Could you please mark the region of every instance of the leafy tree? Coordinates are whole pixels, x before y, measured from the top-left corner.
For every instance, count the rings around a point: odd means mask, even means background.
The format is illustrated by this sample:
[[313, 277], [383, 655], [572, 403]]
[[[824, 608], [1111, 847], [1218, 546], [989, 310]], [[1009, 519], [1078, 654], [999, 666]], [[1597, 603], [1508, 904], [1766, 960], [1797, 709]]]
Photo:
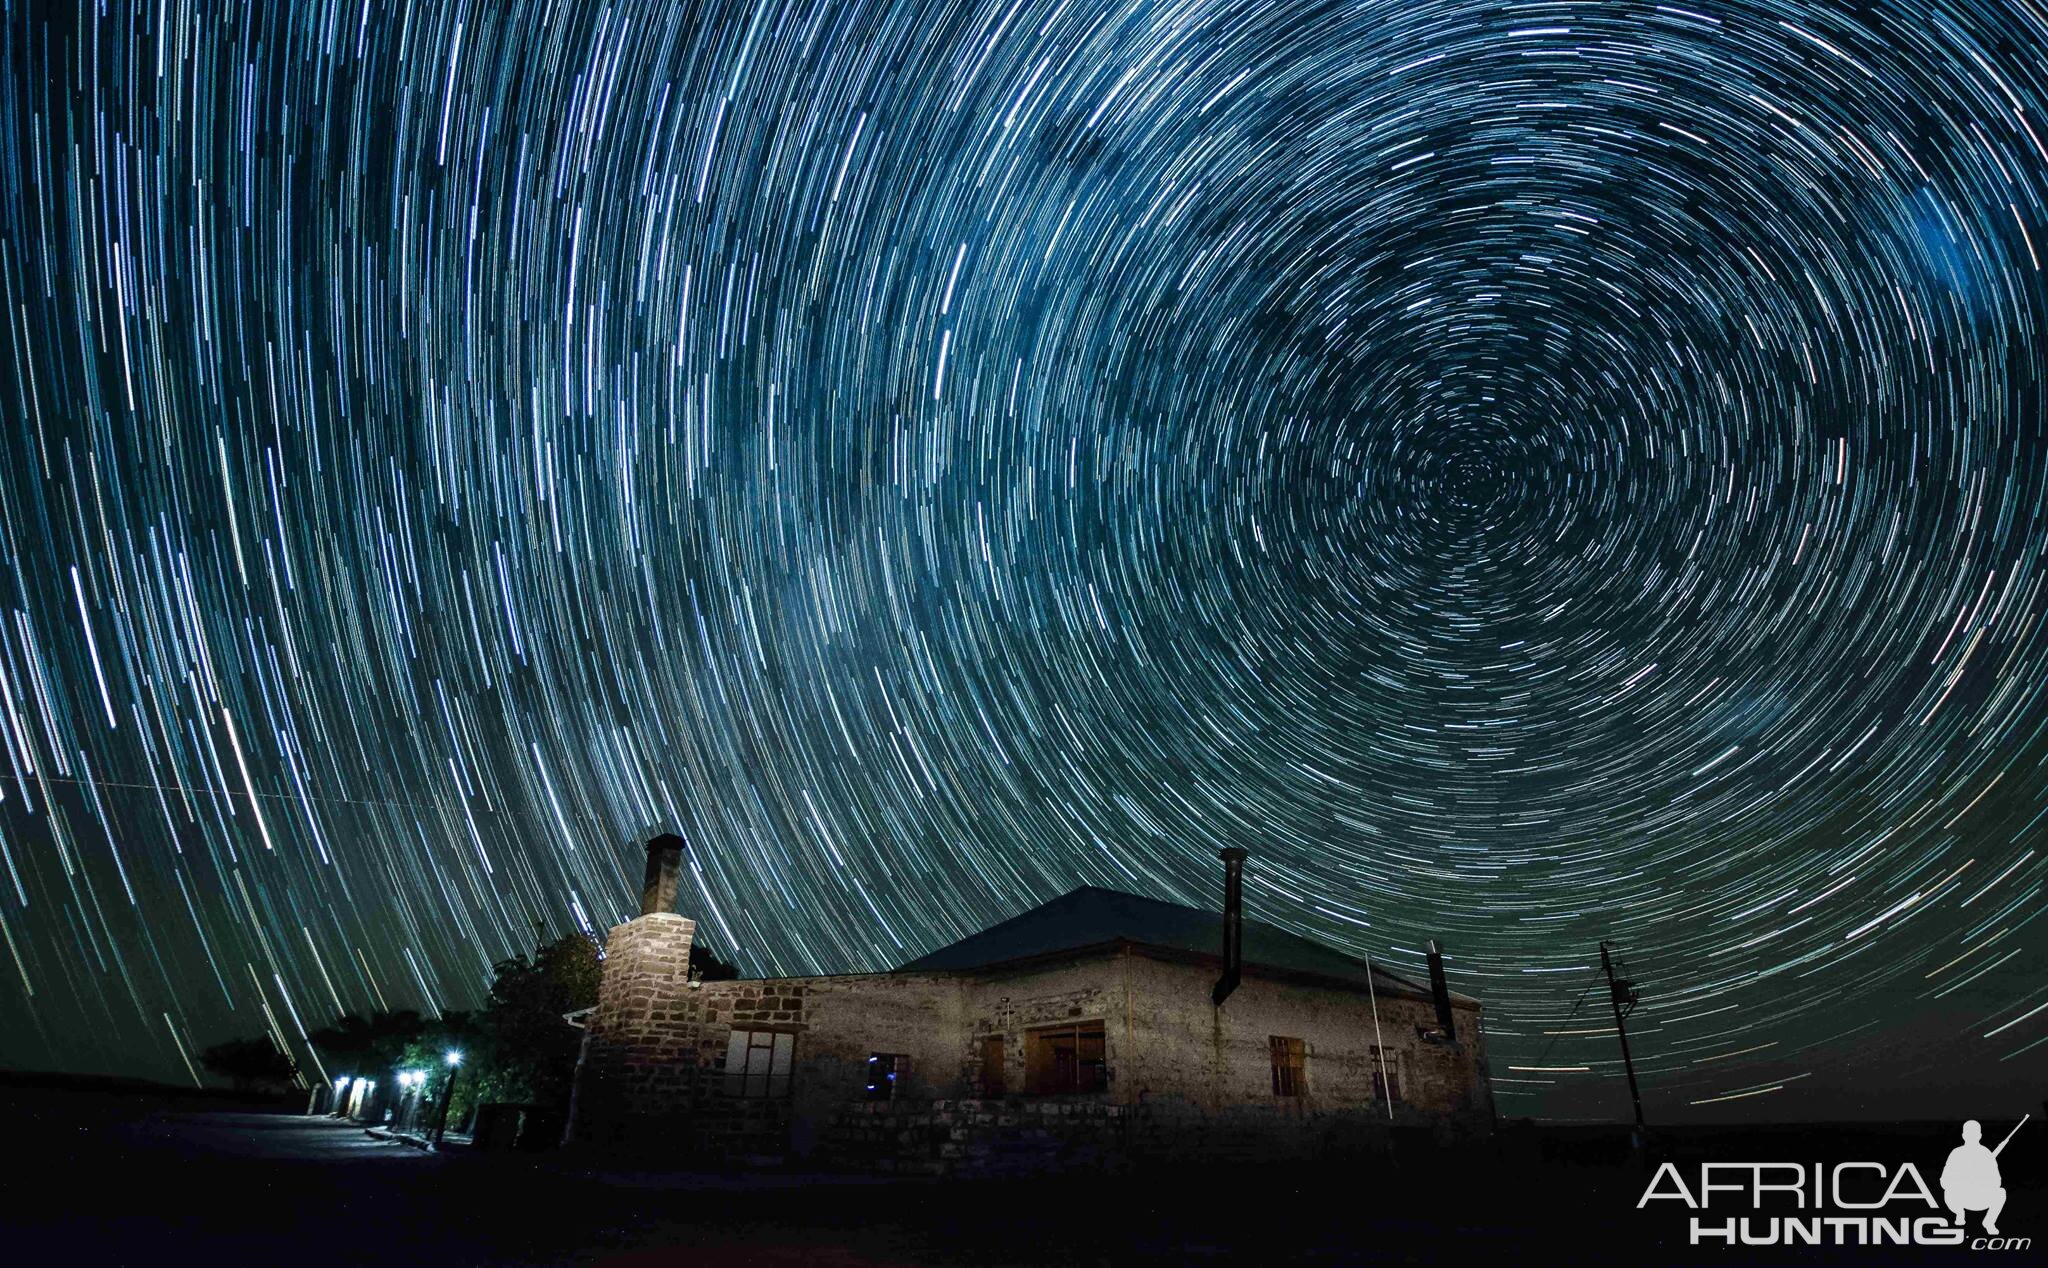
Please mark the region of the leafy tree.
[[367, 1018], [353, 1014], [342, 1016], [332, 1025], [313, 1032], [309, 1037], [313, 1046], [324, 1056], [335, 1073], [383, 1079], [399, 1067], [409, 1047], [421, 1038], [428, 1025], [415, 1010], [376, 1013]]
[[[333, 1074], [374, 1080], [390, 1089], [390, 1104], [397, 1104], [406, 1093], [394, 1080], [400, 1071], [417, 1070], [427, 1075], [421, 1095], [427, 1107], [436, 1106], [450, 1067], [445, 1057], [450, 1050], [462, 1053], [466, 1063], [481, 1045], [482, 1033], [473, 1014], [456, 1012], [427, 1020], [411, 1009], [376, 1013], [369, 1016], [348, 1014], [309, 1036], [311, 1042], [326, 1060]], [[457, 1104], [463, 1100], [459, 1084]], [[451, 1108], [451, 1123], [457, 1121]]]
[[[383, 1080], [402, 1070], [420, 1070], [428, 1075], [421, 1093], [424, 1113], [431, 1115], [453, 1069], [445, 1058], [451, 1050], [463, 1054], [447, 1116], [451, 1129], [468, 1119], [475, 1106], [489, 1102], [540, 1104], [566, 1110], [584, 1032], [563, 1017], [596, 1004], [603, 967], [600, 940], [581, 932], [549, 938], [537, 926], [535, 951], [496, 962], [482, 1007], [473, 1013], [450, 1013], [430, 1021], [411, 1011], [345, 1016], [310, 1037], [335, 1071]], [[698, 942], [690, 950], [690, 972], [708, 981], [736, 979], [740, 971]]]
[[201, 1063], [211, 1073], [228, 1080], [236, 1091], [281, 1090], [297, 1083], [298, 1072], [295, 1062], [267, 1036], [226, 1041], [207, 1048], [201, 1053]]
[[595, 1005], [602, 968], [599, 943], [588, 934], [574, 933], [541, 942], [531, 956], [522, 954], [496, 963], [485, 1003], [476, 1018], [478, 1063], [472, 1084], [479, 1099], [566, 1106], [583, 1033], [566, 1022], [563, 1015]]
[[[475, 1033], [465, 1061], [465, 1076], [458, 1084], [450, 1111], [450, 1123], [464, 1120], [470, 1106], [493, 1100], [567, 1108], [584, 1031], [565, 1022], [564, 1016], [596, 1005], [602, 974], [602, 945], [596, 937], [580, 932], [549, 938], [538, 930], [536, 951], [497, 962], [483, 1008], [470, 1019]], [[705, 980], [730, 980], [739, 977], [739, 970], [699, 943], [692, 945], [689, 971]]]
[[400, 1053], [394, 1068], [430, 1070], [448, 1065], [448, 1053], [458, 1053], [464, 1066], [474, 1064], [478, 1057], [488, 1058], [488, 1036], [478, 1013], [456, 1011], [443, 1014], [440, 1018], [423, 1022]]
[[[480, 1095], [482, 1079], [489, 1077], [491, 1046], [479, 1013], [457, 1011], [422, 1023], [420, 1029], [400, 1054], [395, 1068], [423, 1072], [426, 1077], [419, 1094], [422, 1099], [417, 1123], [423, 1130], [431, 1128], [448, 1078], [457, 1082], [448, 1110], [448, 1125], [453, 1130], [465, 1119], [471, 1108], [482, 1100], [498, 1098]], [[459, 1054], [460, 1064], [450, 1064], [448, 1054]]]

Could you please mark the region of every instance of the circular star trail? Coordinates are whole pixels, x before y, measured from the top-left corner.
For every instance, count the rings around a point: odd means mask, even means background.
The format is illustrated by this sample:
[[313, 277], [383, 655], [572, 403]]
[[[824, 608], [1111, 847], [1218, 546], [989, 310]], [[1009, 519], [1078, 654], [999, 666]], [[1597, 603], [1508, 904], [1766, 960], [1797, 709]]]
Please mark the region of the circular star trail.
[[1624, 1106], [1596, 944], [1613, 939], [1646, 998], [1632, 1025], [1654, 1111], [1854, 1094], [1936, 1061], [1990, 1085], [2046, 1057], [2048, 614], [2048, 12], [2035, 0], [1702, 3], [673, 3], [201, 4], [10, 7], [5, 11], [0, 160], [0, 792], [0, 1057], [14, 1064], [181, 1075], [204, 1043], [265, 1030], [290, 1045], [340, 1011], [471, 1007], [492, 963], [546, 929], [601, 928], [628, 914], [637, 840], [672, 827], [691, 842], [684, 903], [715, 947], [755, 972], [874, 971], [1086, 882], [1210, 905], [1222, 845], [1248, 847], [1251, 914], [1404, 969], [1439, 935], [1459, 987], [1483, 997], [1504, 1112], [1614, 1117]]

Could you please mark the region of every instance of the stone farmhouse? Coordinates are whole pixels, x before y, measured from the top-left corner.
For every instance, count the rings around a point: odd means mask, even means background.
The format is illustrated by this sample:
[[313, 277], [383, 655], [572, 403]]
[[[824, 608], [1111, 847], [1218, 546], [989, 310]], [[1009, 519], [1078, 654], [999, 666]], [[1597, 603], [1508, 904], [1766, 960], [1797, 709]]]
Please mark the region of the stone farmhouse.
[[1426, 985], [1241, 916], [1241, 850], [1225, 850], [1225, 910], [1208, 912], [1099, 888], [1084, 888], [884, 973], [702, 982], [687, 974], [694, 921], [673, 913], [683, 842], [666, 835], [651, 841], [641, 916], [610, 930], [598, 1005], [571, 1018], [586, 1028], [568, 1134], [572, 1142], [696, 1166], [775, 1166], [923, 1173], [1013, 1174], [1178, 1161], [1278, 1162], [1372, 1155], [1403, 1134], [1453, 1139], [1490, 1132], [1493, 1114], [1478, 1000], [1448, 990], [1434, 943]]

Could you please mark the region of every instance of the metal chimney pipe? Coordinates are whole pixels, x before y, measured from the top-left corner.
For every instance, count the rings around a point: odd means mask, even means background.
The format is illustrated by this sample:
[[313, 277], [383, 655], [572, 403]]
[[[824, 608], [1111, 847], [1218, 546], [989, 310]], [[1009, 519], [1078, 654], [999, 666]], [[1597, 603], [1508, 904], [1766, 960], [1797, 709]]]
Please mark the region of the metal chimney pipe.
[[673, 914], [680, 883], [684, 840], [675, 834], [661, 834], [648, 841], [646, 868], [641, 899], [640, 915]]
[[1248, 852], [1236, 846], [1219, 851], [1225, 866], [1225, 890], [1223, 944], [1223, 972], [1212, 992], [1212, 1003], [1219, 1007], [1240, 984], [1242, 964], [1242, 867]]
[[1454, 1020], [1443, 962], [1442, 949], [1438, 941], [1432, 938], [1427, 944], [1427, 960], [1436, 1013], [1445, 1040], [1454, 1041], [1456, 1037]]

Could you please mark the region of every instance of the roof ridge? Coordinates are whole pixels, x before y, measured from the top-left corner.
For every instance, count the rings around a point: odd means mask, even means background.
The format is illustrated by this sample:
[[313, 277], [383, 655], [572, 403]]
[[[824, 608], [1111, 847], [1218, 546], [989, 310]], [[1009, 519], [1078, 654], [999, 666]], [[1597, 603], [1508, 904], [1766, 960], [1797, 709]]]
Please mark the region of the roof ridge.
[[[1115, 895], [1170, 907], [1183, 911], [1212, 914], [1221, 919], [1221, 908], [1210, 909], [1096, 885], [1082, 885], [1051, 901], [1055, 902], [1089, 891]], [[1286, 938], [1308, 944], [1320, 950], [1364, 964], [1369, 962], [1361, 957], [1343, 949], [1331, 946], [1267, 920], [1262, 920], [1247, 911], [1242, 919], [1247, 926], [1256, 925]], [[1373, 968], [1410, 985], [1422, 985], [1374, 963]], [[1048, 903], [1027, 910], [1019, 916], [1043, 909]]]
[[[1211, 953], [1208, 920], [1220, 936], [1221, 910], [1086, 883], [996, 923], [905, 961], [899, 970], [928, 971], [981, 967], [1114, 941], [1201, 954]], [[1431, 989], [1420, 979], [1391, 969], [1365, 955], [1354, 954], [1268, 921], [1247, 917], [1244, 961], [1247, 966], [1335, 975], [1363, 985], [1370, 980], [1427, 996]]]

